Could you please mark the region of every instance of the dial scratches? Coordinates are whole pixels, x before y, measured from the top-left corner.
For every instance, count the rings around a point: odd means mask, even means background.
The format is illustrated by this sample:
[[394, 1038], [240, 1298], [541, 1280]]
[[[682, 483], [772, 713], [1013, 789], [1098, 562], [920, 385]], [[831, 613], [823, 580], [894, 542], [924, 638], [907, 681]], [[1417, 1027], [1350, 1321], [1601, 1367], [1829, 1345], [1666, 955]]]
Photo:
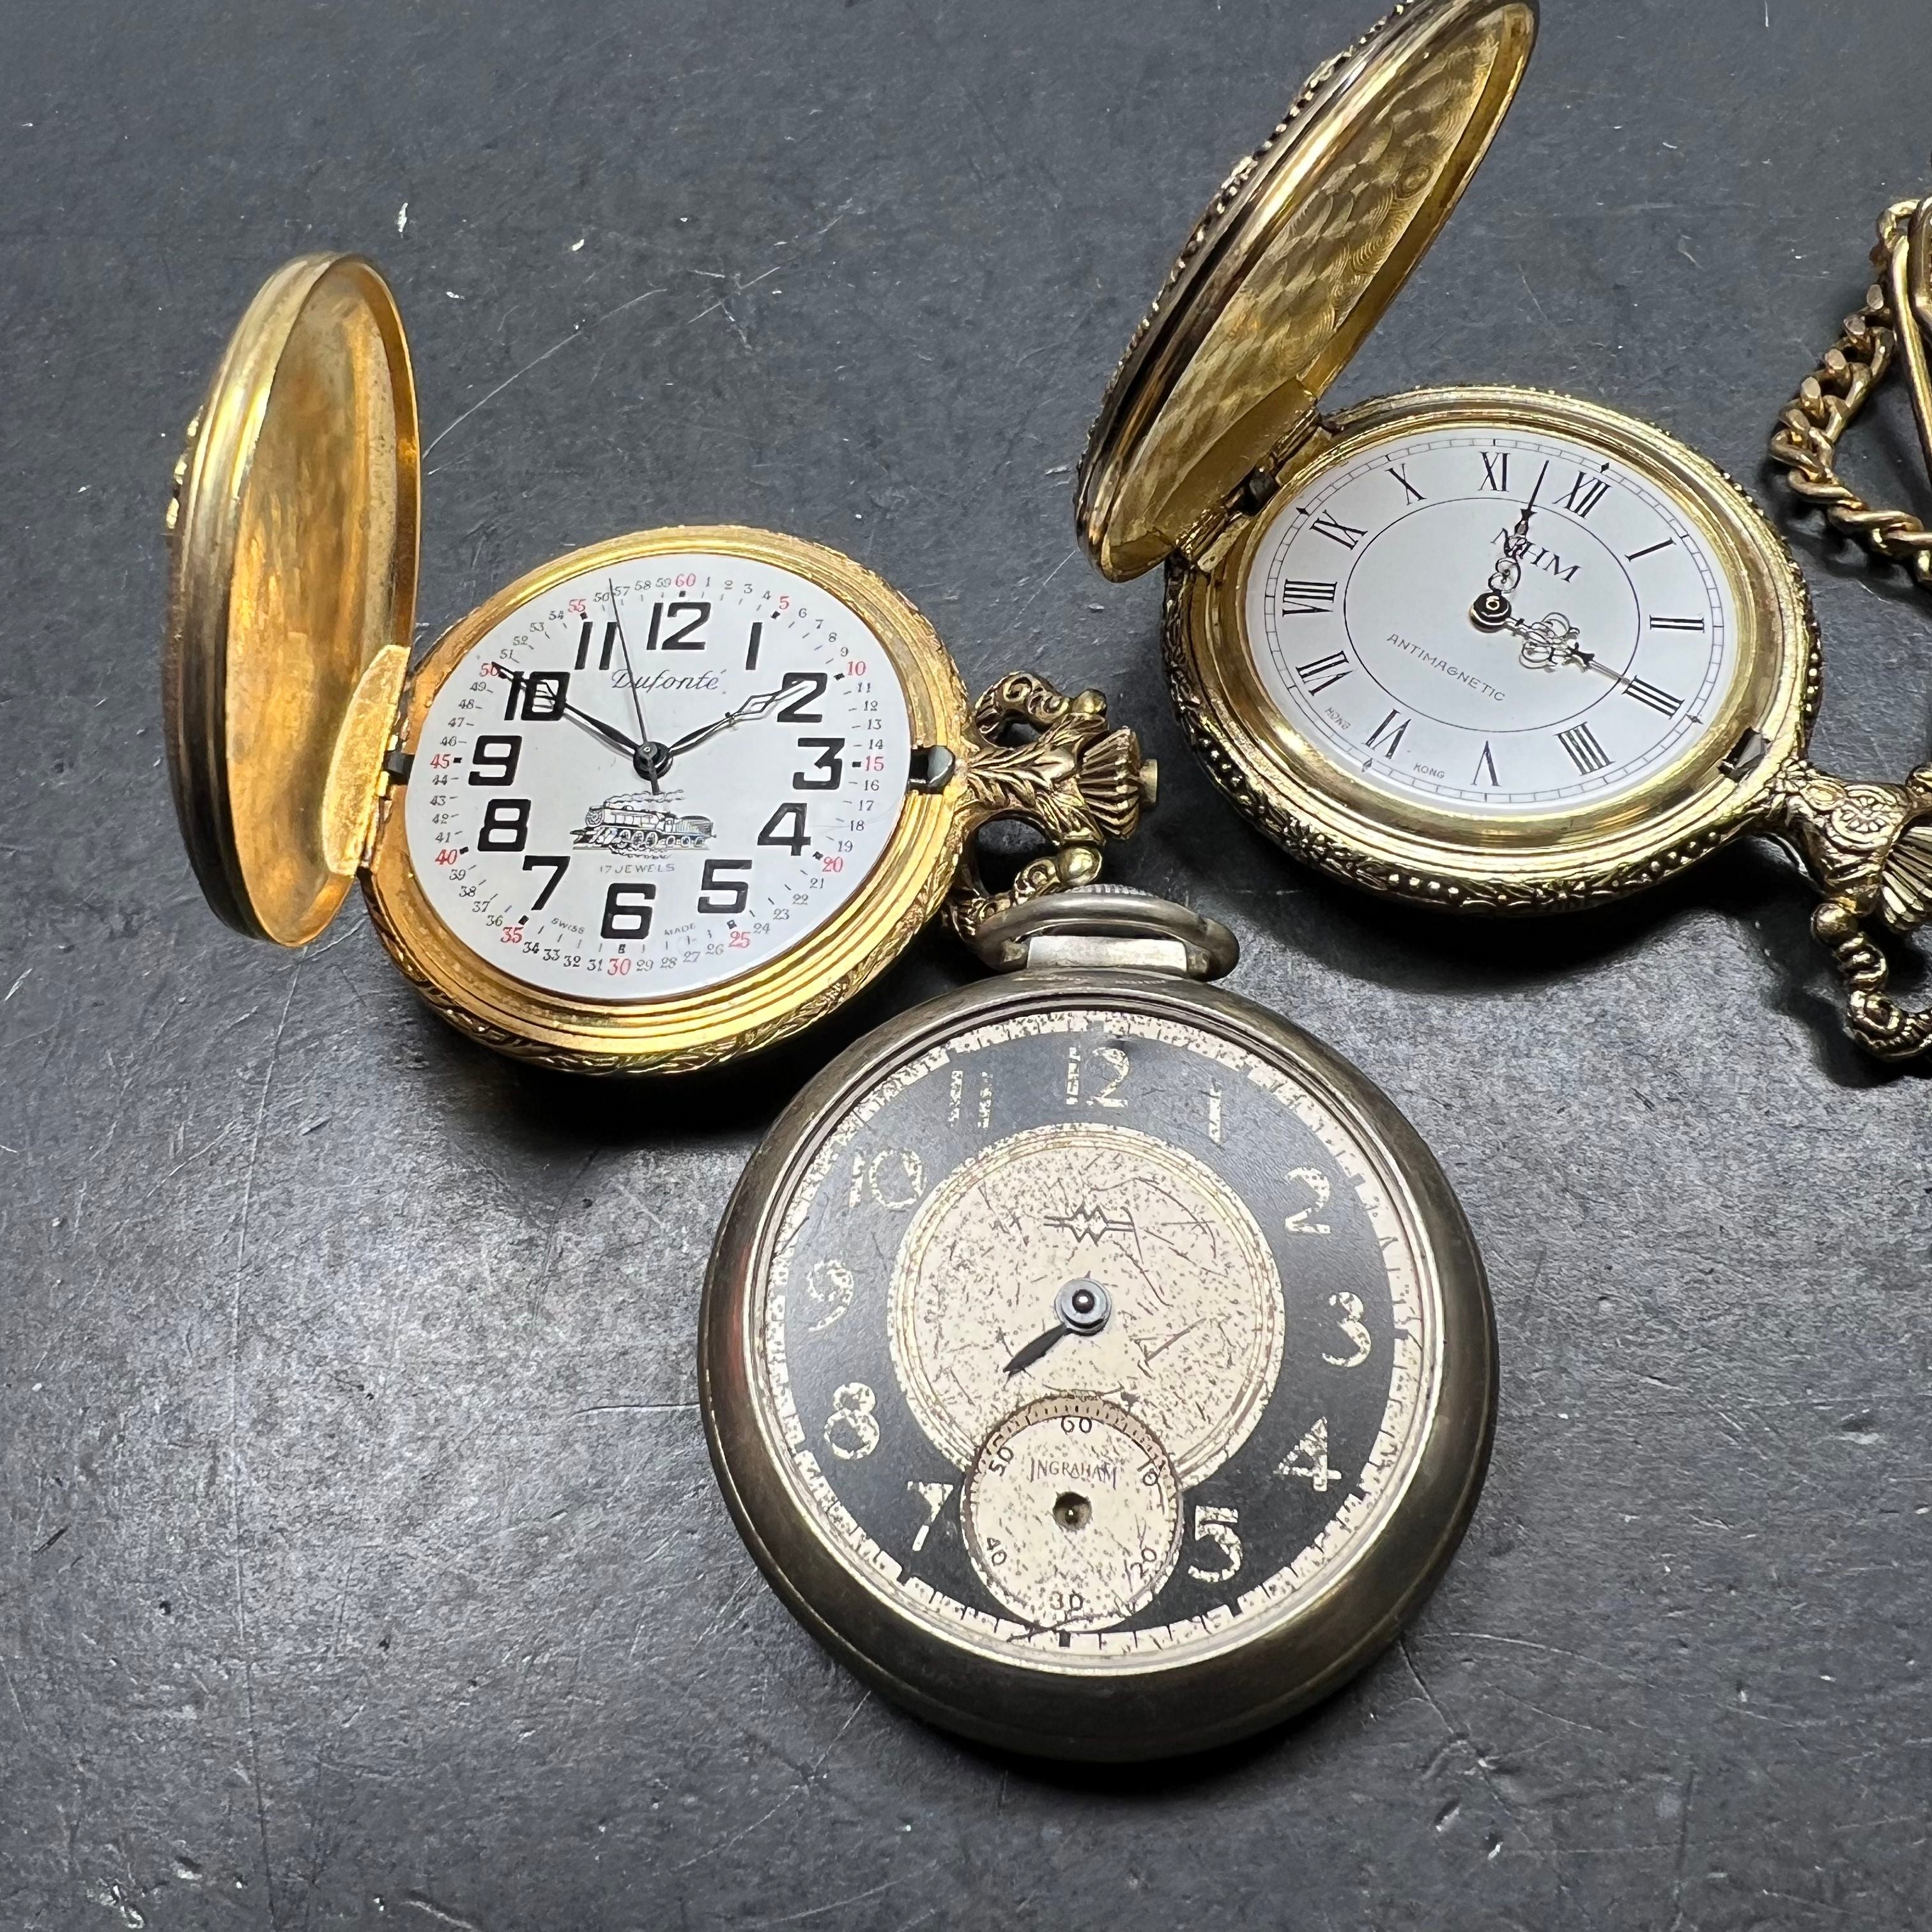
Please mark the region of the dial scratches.
[[[770, 1440], [792, 1445], [784, 1476], [797, 1501], [896, 1614], [998, 1656], [1029, 1646], [1124, 1670], [1209, 1642], [1236, 1616], [1264, 1628], [1348, 1558], [1388, 1497], [1424, 1419], [1431, 1302], [1420, 1258], [1377, 1162], [1335, 1106], [1240, 1044], [1189, 1019], [1078, 1003], [970, 1022], [855, 1091], [782, 1202], [765, 1296], [752, 1318]], [[1308, 1466], [1310, 1431], [1320, 1434], [1319, 1482], [1282, 1476]], [[969, 1102], [981, 1092], [998, 1096], [983, 1120]], [[1079, 1069], [1078, 1106], [1068, 1106], [1069, 1067]]]

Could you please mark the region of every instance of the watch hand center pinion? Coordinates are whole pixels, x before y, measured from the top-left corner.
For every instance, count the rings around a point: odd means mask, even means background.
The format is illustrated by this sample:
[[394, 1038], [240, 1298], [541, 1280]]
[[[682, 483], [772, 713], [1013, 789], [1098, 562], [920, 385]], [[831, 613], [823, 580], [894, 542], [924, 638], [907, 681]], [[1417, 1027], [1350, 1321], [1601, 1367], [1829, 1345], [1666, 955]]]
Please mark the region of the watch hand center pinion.
[[1112, 1314], [1112, 1300], [1108, 1290], [1097, 1281], [1086, 1278], [1064, 1284], [1056, 1295], [1054, 1305], [1054, 1323], [1016, 1352], [1006, 1365], [1005, 1374], [1010, 1378], [1042, 1358], [1067, 1335], [1094, 1336], [1105, 1329]]

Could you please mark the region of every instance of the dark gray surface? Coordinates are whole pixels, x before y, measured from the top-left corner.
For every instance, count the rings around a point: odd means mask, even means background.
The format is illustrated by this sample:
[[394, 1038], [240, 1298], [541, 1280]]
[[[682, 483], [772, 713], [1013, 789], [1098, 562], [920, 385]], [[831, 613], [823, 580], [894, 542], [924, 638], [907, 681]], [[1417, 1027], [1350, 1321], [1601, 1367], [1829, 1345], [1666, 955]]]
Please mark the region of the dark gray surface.
[[[1186, 223], [1315, 59], [1366, 24], [1360, 4], [828, 4], [14, 5], [0, 76], [4, 257], [5, 879], [0, 972], [0, 1926], [566, 1928], [1906, 1926], [1924, 1919], [1931, 1790], [1928, 1083], [1880, 1076], [1837, 1040], [1784, 862], [1741, 851], [1616, 917], [1543, 928], [1431, 928], [1316, 882], [1242, 831], [1186, 758], [1157, 689], [1154, 587], [1103, 586], [1072, 548], [1068, 472], [1112, 363]], [[424, 618], [437, 626], [550, 554], [631, 526], [716, 517], [768, 523], [851, 549], [932, 615], [974, 678], [1021, 662], [1110, 688], [1168, 763], [1166, 806], [1118, 876], [1190, 897], [1246, 937], [1237, 981], [1348, 1052], [1408, 1110], [1456, 1181], [1492, 1266], [1505, 1364], [1497, 1460], [1469, 1542], [1405, 1645], [1293, 1733], [1203, 1767], [1063, 1778], [968, 1751], [864, 1696], [790, 1622], [741, 1550], [714, 1488], [692, 1400], [700, 1267], [730, 1180], [782, 1093], [873, 1017], [966, 970], [936, 940], [854, 1016], [748, 1074], [694, 1088], [586, 1090], [472, 1051], [419, 1010], [357, 911], [300, 959], [238, 940], [206, 914], [175, 836], [158, 758], [159, 512], [178, 432], [247, 295], [280, 257], [325, 244], [376, 254], [412, 329], [428, 438]], [[1553, 0], [1524, 96], [1457, 220], [1342, 386], [1347, 396], [1456, 378], [1560, 386], [1659, 419], [1753, 482], [1774, 410], [1857, 298], [1878, 208], [1922, 186], [1932, 68], [1922, 0]], [[1850, 557], [1813, 568], [1830, 644], [1825, 758], [1895, 776], [1927, 746], [1932, 610]]]

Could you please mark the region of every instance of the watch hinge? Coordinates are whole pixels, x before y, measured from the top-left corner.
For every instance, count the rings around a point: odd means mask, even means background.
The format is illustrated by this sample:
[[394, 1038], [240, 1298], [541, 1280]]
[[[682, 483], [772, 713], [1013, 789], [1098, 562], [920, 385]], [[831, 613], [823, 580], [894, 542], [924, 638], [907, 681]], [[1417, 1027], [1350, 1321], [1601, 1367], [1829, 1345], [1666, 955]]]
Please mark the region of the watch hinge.
[[1719, 767], [1720, 772], [1734, 781], [1741, 780], [1760, 763], [1769, 749], [1769, 741], [1762, 731], [1754, 727], [1746, 729]]
[[1310, 404], [1235, 487], [1204, 512], [1175, 544], [1175, 550], [1196, 568], [1209, 568], [1225, 542], [1245, 520], [1264, 508], [1281, 488], [1281, 473], [1292, 458], [1321, 426], [1319, 415], [1311, 398]]
[[393, 790], [409, 783], [413, 771], [415, 754], [402, 748], [409, 712], [410, 680], [406, 666], [393, 698], [388, 742], [376, 770], [374, 786], [361, 844], [358, 870], [366, 872], [373, 863], [375, 847], [389, 810]]

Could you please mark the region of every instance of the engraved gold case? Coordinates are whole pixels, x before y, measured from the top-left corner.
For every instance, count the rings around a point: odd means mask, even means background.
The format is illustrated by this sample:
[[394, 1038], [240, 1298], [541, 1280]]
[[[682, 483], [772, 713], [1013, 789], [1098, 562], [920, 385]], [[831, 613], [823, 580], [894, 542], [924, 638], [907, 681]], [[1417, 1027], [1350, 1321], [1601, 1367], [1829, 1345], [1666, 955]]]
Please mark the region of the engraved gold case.
[[1932, 767], [1901, 785], [1850, 784], [1816, 772], [1804, 756], [1820, 694], [1819, 634], [1809, 596], [1790, 549], [1750, 500], [1714, 464], [1657, 428], [1591, 402], [1515, 388], [1460, 386], [1378, 399], [1324, 418], [1320, 400], [1454, 209], [1516, 93], [1536, 37], [1537, 0], [1413, 0], [1316, 72], [1261, 148], [1235, 168], [1195, 228], [1108, 387], [1078, 474], [1077, 527], [1097, 568], [1118, 580], [1165, 565], [1164, 658], [1177, 712], [1215, 782], [1249, 820], [1294, 856], [1366, 889], [1454, 910], [1526, 914], [1598, 904], [1660, 881], [1750, 830], [1783, 839], [1827, 895], [1816, 924], [1846, 982], [1851, 1030], [1874, 1052], [1900, 1058], [1926, 1046], [1932, 1029], [1890, 1001], [1868, 921], [1910, 932], [1932, 910]]
[[[1130, 832], [1155, 784], [1131, 731], [1110, 728], [1100, 693], [1064, 696], [1030, 673], [1003, 678], [974, 703], [931, 624], [874, 573], [824, 546], [742, 526], [680, 526], [626, 535], [556, 560], [508, 586], [454, 626], [411, 670], [421, 488], [416, 410], [406, 341], [390, 290], [367, 261], [318, 254], [288, 262], [258, 292], [228, 346], [176, 472], [164, 686], [170, 772], [184, 838], [210, 905], [244, 934], [299, 947], [325, 929], [358, 876], [382, 940], [417, 992], [446, 1022], [490, 1047], [571, 1071], [668, 1072], [700, 1067], [786, 1037], [835, 1007], [883, 970], [940, 908], [963, 934], [1006, 904], [1095, 877], [1105, 840]], [[1000, 816], [1026, 819], [1048, 847], [998, 892], [982, 884], [969, 845], [979, 827]], [[778, 802], [748, 857], [707, 859], [744, 784], [772, 773]], [[645, 692], [719, 715], [667, 743], [646, 728]], [[587, 910], [546, 931], [537, 914], [572, 866], [596, 879]], [[532, 842], [560, 773], [603, 759], [587, 809], [572, 796]], [[666, 784], [673, 767], [741, 751], [695, 800]], [[717, 594], [736, 601], [730, 647], [704, 634]], [[834, 702], [846, 736], [808, 735]], [[778, 886], [752, 896], [759, 872], [790, 868]]]

